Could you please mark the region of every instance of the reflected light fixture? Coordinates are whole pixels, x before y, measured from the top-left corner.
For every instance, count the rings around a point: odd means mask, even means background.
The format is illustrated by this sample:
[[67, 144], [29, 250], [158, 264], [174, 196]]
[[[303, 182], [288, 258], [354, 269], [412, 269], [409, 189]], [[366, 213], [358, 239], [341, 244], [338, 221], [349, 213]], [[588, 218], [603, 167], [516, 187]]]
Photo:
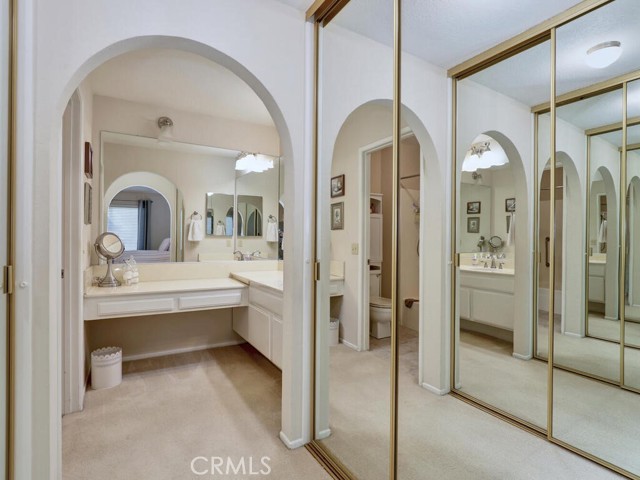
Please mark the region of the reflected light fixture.
[[242, 152], [237, 156], [235, 169], [239, 171], [255, 172], [259, 173], [270, 169], [274, 167], [273, 159], [266, 157], [268, 156], [254, 153]]
[[173, 123], [172, 119], [166, 116], [158, 117], [157, 124], [160, 131], [157, 138], [160, 143], [169, 143], [173, 140], [173, 136], [172, 132], [174, 123]]
[[620, 58], [622, 51], [621, 42], [617, 41], [608, 41], [596, 45], [592, 47], [587, 51], [586, 62], [591, 68], [600, 69], [608, 67]]
[[506, 156], [491, 150], [491, 141], [482, 141], [472, 145], [470, 149], [467, 153], [463, 162], [462, 171], [467, 172], [475, 172], [479, 169], [487, 169], [507, 164], [508, 160]]

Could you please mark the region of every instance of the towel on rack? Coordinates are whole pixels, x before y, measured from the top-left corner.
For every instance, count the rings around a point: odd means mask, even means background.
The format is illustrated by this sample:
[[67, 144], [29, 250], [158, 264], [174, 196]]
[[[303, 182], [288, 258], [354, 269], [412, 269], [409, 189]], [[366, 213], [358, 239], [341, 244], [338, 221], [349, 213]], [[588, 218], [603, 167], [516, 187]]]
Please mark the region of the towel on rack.
[[607, 220], [602, 220], [600, 226], [599, 225], [598, 238], [598, 242], [602, 244], [607, 242]]
[[226, 230], [225, 226], [222, 222], [218, 222], [216, 225], [215, 230], [215, 235], [218, 236], [226, 236]]
[[188, 241], [198, 242], [204, 240], [204, 220], [202, 219], [191, 218], [188, 230]]
[[512, 212], [510, 213], [510, 217], [509, 228], [507, 234], [507, 246], [512, 246], [512, 245], [515, 241], [515, 214], [516, 213]]
[[276, 221], [272, 221], [270, 220], [267, 224], [266, 241], [269, 242], [278, 242], [278, 226]]

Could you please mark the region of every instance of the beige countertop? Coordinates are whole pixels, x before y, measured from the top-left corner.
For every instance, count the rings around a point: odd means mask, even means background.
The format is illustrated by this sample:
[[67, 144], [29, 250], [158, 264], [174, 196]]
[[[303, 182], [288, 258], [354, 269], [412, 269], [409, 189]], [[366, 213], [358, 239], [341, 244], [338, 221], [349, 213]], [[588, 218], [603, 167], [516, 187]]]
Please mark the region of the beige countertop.
[[484, 268], [483, 266], [461, 265], [459, 270], [466, 272], [483, 273], [499, 275], [515, 275], [515, 270], [510, 268], [505, 268], [501, 269], [497, 268]]
[[85, 293], [85, 298], [102, 297], [108, 297], [162, 293], [174, 293], [217, 290], [223, 290], [245, 288], [244, 284], [231, 278], [216, 278], [214, 279], [194, 279], [174, 280], [152, 281], [143, 282], [130, 286], [121, 286], [112, 288], [92, 286], [88, 288]]
[[231, 273], [231, 277], [247, 285], [255, 284], [261, 286], [274, 290], [280, 293], [283, 293], [283, 271], [251, 271]]

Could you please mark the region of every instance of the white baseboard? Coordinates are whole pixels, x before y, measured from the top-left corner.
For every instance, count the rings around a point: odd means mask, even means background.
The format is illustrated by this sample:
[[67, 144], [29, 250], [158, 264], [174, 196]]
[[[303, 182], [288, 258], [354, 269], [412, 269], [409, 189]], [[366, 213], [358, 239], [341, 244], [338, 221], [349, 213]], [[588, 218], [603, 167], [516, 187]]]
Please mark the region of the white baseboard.
[[512, 356], [515, 358], [522, 360], [530, 360], [534, 357], [531, 355], [524, 355], [514, 352], [513, 351]]
[[319, 432], [316, 438], [316, 440], [320, 440], [328, 438], [331, 434], [331, 429], [329, 428], [326, 429]]
[[301, 438], [293, 441], [289, 440], [287, 436], [282, 431], [279, 433], [279, 437], [284, 444], [290, 449], [295, 449], [303, 446], [306, 443]]
[[356, 351], [360, 351], [358, 347], [355, 345], [343, 339], [340, 339], [340, 342], [346, 346]]
[[422, 383], [421, 386], [423, 388], [430, 392], [440, 396], [444, 396], [450, 392], [450, 389], [440, 389], [433, 386], [427, 383]]
[[565, 330], [564, 335], [571, 337], [578, 338], [584, 338], [584, 335], [581, 335], [576, 333], [570, 332], [566, 332]]
[[244, 340], [231, 340], [225, 342], [215, 343], [197, 346], [174, 349], [131, 355], [123, 355], [123, 361], [131, 361], [151, 358], [169, 355], [181, 354], [182, 353], [187, 353], [215, 348], [230, 346], [246, 343]]
[[617, 321], [620, 319], [616, 317], [612, 317], [606, 316], [604, 317], [606, 320]]

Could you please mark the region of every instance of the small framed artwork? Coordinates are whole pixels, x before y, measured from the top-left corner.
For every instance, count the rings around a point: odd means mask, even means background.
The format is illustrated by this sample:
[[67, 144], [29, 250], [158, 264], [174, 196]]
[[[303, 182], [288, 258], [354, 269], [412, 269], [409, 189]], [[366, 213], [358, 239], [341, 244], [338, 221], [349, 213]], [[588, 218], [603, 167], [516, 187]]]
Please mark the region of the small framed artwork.
[[480, 217], [468, 217], [467, 220], [467, 232], [470, 233], [479, 233], [480, 231]]
[[92, 222], [92, 186], [88, 183], [84, 183], [84, 224], [89, 226]]
[[346, 175], [342, 174], [331, 179], [331, 198], [340, 197], [345, 195], [345, 176]]
[[336, 203], [331, 205], [331, 230], [344, 230], [344, 202], [339, 202], [341, 203]]
[[86, 177], [90, 179], [93, 178], [93, 150], [90, 142], [85, 142], [84, 157], [84, 173]]
[[505, 211], [510, 213], [516, 211], [516, 199], [514, 198], [508, 198], [506, 199], [505, 200]]
[[472, 202], [467, 202], [467, 214], [480, 214], [481, 212], [481, 202], [479, 201], [470, 201]]

